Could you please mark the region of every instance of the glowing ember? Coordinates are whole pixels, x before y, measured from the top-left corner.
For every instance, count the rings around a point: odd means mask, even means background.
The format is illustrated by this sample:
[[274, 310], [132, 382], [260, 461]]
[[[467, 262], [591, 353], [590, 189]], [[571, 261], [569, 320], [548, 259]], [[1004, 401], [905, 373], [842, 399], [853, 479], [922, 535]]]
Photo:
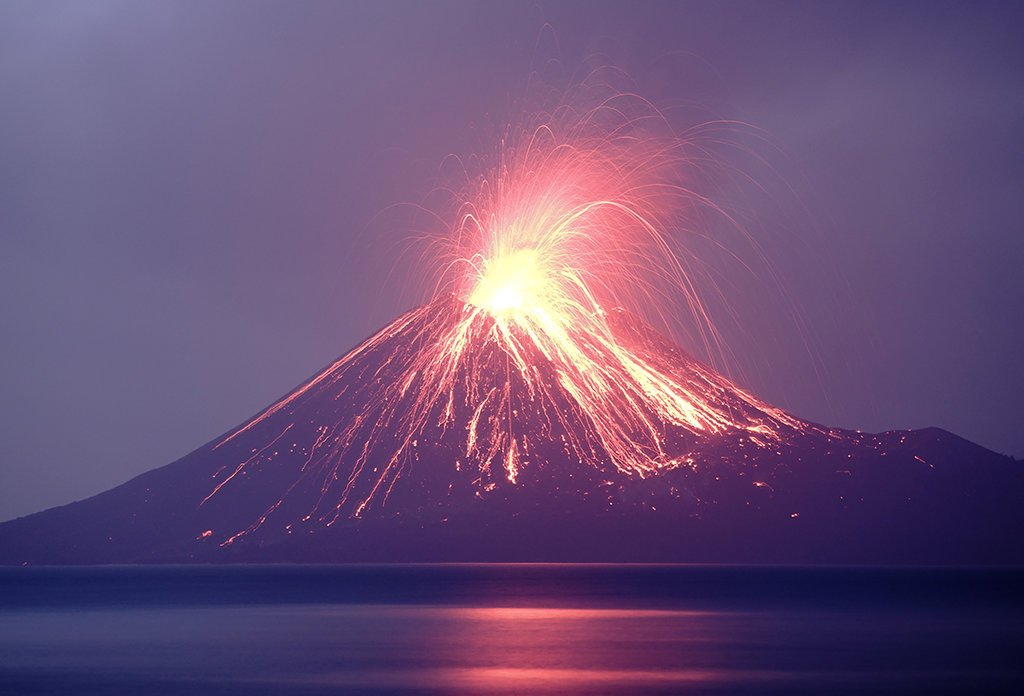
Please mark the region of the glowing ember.
[[546, 276], [546, 271], [541, 265], [538, 252], [531, 249], [522, 249], [484, 261], [477, 284], [469, 299], [470, 303], [487, 311], [496, 317], [511, 317], [522, 320], [531, 314], [548, 311], [548, 297], [552, 290], [552, 282]]
[[[316, 503], [305, 517], [330, 523], [342, 516], [361, 516], [372, 505], [384, 505], [410, 463], [466, 473], [481, 497], [502, 485], [519, 485], [524, 472], [558, 458], [597, 470], [642, 477], [695, 461], [693, 455], [714, 436], [743, 432], [755, 446], [769, 447], [783, 430], [803, 428], [804, 424], [750, 396], [723, 377], [670, 347], [631, 316], [639, 315], [653, 322], [680, 311], [690, 318], [692, 333], [711, 351], [717, 339], [689, 268], [700, 268], [682, 242], [698, 223], [695, 211], [710, 205], [684, 185], [697, 157], [695, 141], [651, 130], [663, 122], [644, 104], [637, 115], [637, 99], [618, 96], [585, 113], [562, 109], [516, 138], [506, 137], [498, 164], [482, 172], [465, 192], [436, 266], [442, 269], [436, 301], [405, 315], [217, 445], [228, 446], [237, 435], [257, 427], [268, 429], [266, 449], [239, 454], [239, 462], [217, 485], [207, 500], [249, 468], [268, 463], [281, 451], [299, 451], [304, 461], [290, 490], [313, 481], [320, 488]], [[312, 409], [306, 395], [331, 393], [334, 410]], [[435, 445], [449, 432], [462, 440], [458, 452], [439, 451]], [[245, 533], [264, 523], [285, 501], [287, 493], [263, 514]], [[297, 424], [316, 428], [307, 443], [292, 428]], [[366, 356], [380, 354], [371, 373]]]

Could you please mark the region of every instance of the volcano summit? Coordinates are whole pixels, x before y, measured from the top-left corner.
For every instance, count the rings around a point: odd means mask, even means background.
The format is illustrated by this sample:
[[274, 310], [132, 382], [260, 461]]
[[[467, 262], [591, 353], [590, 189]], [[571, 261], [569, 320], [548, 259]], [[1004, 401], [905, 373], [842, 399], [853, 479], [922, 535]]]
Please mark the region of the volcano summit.
[[1024, 521], [1019, 504], [1024, 487], [1021, 465], [938, 429], [867, 434], [815, 426], [761, 402], [697, 361], [635, 317], [618, 310], [605, 315], [603, 340], [572, 339], [589, 358], [578, 373], [568, 374], [558, 348], [476, 306], [448, 296], [409, 312], [243, 425], [181, 459], [92, 498], [0, 525], [0, 558], [5, 563], [452, 561], [517, 560], [893, 563], [1020, 563], [1022, 550], [994, 542]]

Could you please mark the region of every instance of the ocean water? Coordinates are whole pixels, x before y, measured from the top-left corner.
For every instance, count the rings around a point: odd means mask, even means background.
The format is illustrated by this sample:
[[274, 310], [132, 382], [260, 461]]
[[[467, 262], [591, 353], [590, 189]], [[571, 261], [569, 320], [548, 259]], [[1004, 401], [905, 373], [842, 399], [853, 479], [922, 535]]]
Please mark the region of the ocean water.
[[25, 568], [0, 569], [0, 694], [336, 694], [340, 693], [763, 694], [1024, 694], [1024, 570], [865, 569], [707, 566], [486, 565]]

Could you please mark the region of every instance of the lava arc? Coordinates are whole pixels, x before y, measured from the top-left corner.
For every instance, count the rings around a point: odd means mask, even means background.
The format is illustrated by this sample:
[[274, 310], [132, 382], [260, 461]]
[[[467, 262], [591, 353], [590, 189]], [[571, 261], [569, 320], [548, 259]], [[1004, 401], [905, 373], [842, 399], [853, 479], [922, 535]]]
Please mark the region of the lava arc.
[[[249, 469], [267, 465], [283, 448], [301, 449], [308, 456], [296, 479], [315, 478], [323, 493], [305, 516], [330, 524], [343, 515], [362, 516], [370, 506], [386, 504], [406, 468], [448, 430], [462, 433], [461, 455], [450, 460], [434, 456], [430, 466], [472, 471], [482, 495], [501, 477], [515, 485], [526, 467], [543, 465], [538, 453], [557, 431], [566, 457], [579, 465], [643, 478], [691, 461], [701, 441], [732, 432], [745, 432], [756, 445], [768, 447], [784, 432], [804, 427], [798, 420], [758, 400], [703, 366], [663, 364], [612, 325], [611, 311], [641, 314], [675, 311], [665, 300], [678, 300], [706, 337], [714, 335], [695, 283], [685, 269], [686, 210], [696, 195], [684, 185], [691, 161], [683, 155], [692, 142], [673, 136], [645, 136], [653, 112], [630, 113], [637, 99], [620, 95], [581, 115], [567, 111], [503, 142], [498, 163], [469, 184], [460, 201], [454, 222], [441, 243], [439, 297], [452, 297], [406, 315], [222, 443], [266, 420], [278, 424], [279, 432], [265, 450], [241, 453], [238, 464], [225, 469], [205, 503]], [[336, 413], [312, 415], [318, 434], [313, 442], [300, 442], [291, 430], [303, 418], [294, 407], [309, 390], [337, 390], [336, 400], [371, 387], [375, 393]], [[361, 358], [376, 346], [406, 332], [412, 349], [386, 358], [388, 378], [360, 373]], [[275, 500], [255, 524], [263, 524], [284, 502]]]

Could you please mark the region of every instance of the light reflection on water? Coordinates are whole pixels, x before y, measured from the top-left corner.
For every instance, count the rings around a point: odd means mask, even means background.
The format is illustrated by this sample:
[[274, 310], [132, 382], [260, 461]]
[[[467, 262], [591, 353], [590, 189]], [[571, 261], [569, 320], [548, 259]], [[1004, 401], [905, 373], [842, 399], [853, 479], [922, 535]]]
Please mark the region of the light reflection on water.
[[369, 692], [594, 694], [599, 693], [785, 694], [804, 693], [1005, 693], [1024, 687], [1024, 674], [1016, 659], [1023, 635], [1018, 607], [895, 607], [886, 602], [837, 607], [824, 602], [736, 609], [631, 607], [638, 602], [627, 591], [618, 602], [602, 595], [601, 606], [571, 606], [572, 598], [559, 597], [559, 606], [531, 606], [524, 596], [513, 606], [490, 606], [477, 594], [474, 605], [451, 603], [224, 603], [93, 604], [0, 606], [0, 693], [365, 693]]
[[238, 683], [273, 688], [432, 689], [468, 692], [537, 690], [562, 693], [675, 686], [711, 681], [728, 682], [766, 678], [771, 675], [726, 669], [717, 653], [728, 640], [738, 617], [718, 613], [665, 610], [309, 605], [278, 607], [212, 607], [177, 609], [18, 612], [0, 617], [4, 669], [97, 677], [185, 685]]

